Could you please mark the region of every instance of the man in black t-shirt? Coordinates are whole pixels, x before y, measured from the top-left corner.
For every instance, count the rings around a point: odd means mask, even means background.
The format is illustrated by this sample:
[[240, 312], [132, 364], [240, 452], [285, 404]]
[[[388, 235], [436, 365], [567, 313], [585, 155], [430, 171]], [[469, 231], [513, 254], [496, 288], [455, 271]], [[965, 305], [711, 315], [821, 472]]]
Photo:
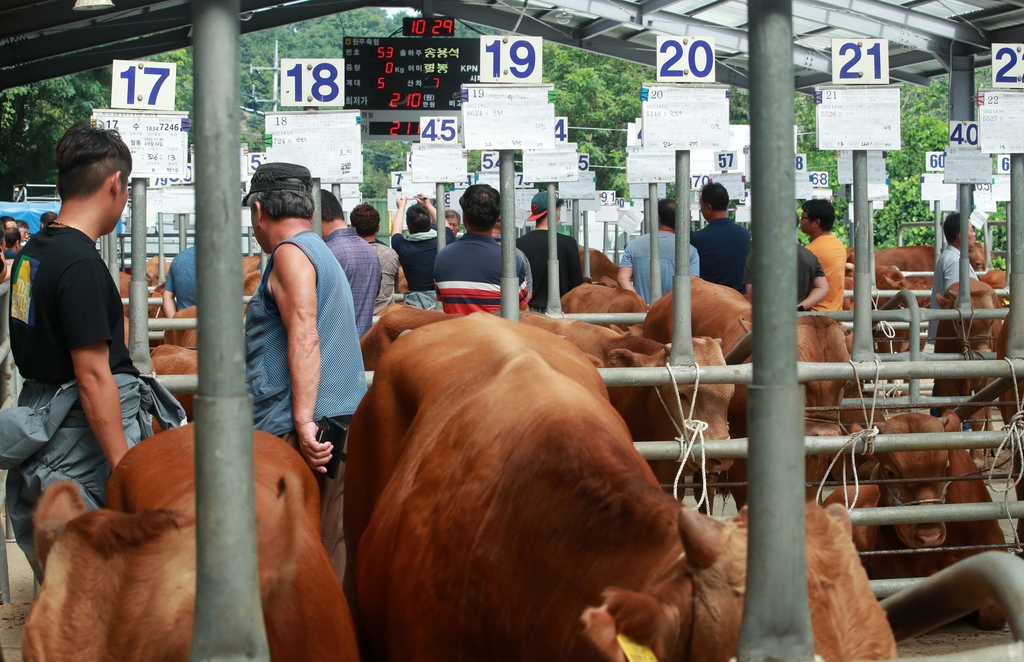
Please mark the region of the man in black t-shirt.
[[[438, 302], [434, 285], [434, 267], [437, 254], [437, 229], [433, 224], [436, 211], [426, 196], [420, 195], [416, 197], [417, 203], [406, 209], [406, 198], [398, 198], [391, 247], [397, 254], [409, 288], [405, 298], [405, 304], [433, 310]], [[444, 226], [446, 246], [454, 243], [455, 237], [450, 228]], [[403, 233], [403, 225], [408, 225], [408, 238]]]
[[[531, 201], [531, 214], [526, 221], [536, 221], [536, 229], [519, 238], [515, 244], [528, 258], [533, 278], [533, 293], [529, 307], [536, 312], [546, 312], [548, 305], [548, 223], [547, 193], [542, 191], [536, 194]], [[583, 283], [583, 277], [577, 242], [571, 236], [558, 234], [556, 238], [557, 257], [559, 262], [559, 291], [560, 297]], [[559, 198], [556, 205], [556, 224], [560, 219], [560, 210], [564, 200]]]

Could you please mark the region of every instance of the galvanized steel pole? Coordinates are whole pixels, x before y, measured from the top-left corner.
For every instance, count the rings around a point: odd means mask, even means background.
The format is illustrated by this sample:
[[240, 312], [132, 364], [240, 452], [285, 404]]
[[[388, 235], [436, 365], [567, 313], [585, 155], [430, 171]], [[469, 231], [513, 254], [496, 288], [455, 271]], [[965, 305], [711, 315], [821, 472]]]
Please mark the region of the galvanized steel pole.
[[957, 306], [962, 310], [970, 310], [971, 302], [969, 282], [970, 278], [969, 244], [968, 239], [971, 226], [970, 217], [973, 210], [973, 184], [959, 184], [960, 239], [959, 280], [960, 287]]
[[689, 202], [690, 154], [689, 150], [677, 150], [675, 154], [676, 159], [675, 186], [676, 201], [675, 218], [675, 266], [673, 278], [673, 323], [672, 346], [670, 352], [670, 364], [675, 365], [693, 362], [691, 315], [691, 295], [689, 238], [690, 234]]
[[435, 185], [435, 202], [437, 234], [437, 251], [440, 252], [446, 246], [446, 233], [445, 229], [446, 225], [445, 213], [446, 207], [444, 200], [445, 196], [445, 186], [442, 182]]
[[592, 278], [591, 273], [589, 234], [589, 219], [581, 212], [579, 212], [581, 216], [583, 245], [583, 263], [582, 261], [583, 276]]
[[1011, 296], [1011, 304], [1006, 322], [1009, 326], [1007, 356], [1024, 356], [1024, 154], [1012, 154], [1011, 158], [1011, 201], [1008, 206], [1008, 212], [1007, 229], [1007, 263], [1009, 274], [1008, 284]]
[[660, 253], [660, 241], [659, 222], [657, 217], [658, 187], [656, 183], [650, 183], [648, 197], [645, 204], [645, 217], [647, 221], [647, 230], [650, 236], [650, 299], [647, 304], [652, 305], [661, 298], [663, 292]]
[[871, 295], [873, 274], [872, 265], [874, 247], [871, 218], [872, 212], [871, 205], [867, 193], [867, 152], [863, 150], [853, 150], [853, 179], [854, 224], [856, 241], [854, 282], [854, 321], [852, 358], [857, 361], [873, 361], [874, 351], [872, 340], [871, 306]]
[[158, 269], [158, 284], [163, 284], [166, 279], [166, 266], [164, 244], [164, 222], [162, 214], [158, 214], [157, 232], [158, 236], [158, 258], [159, 262]]
[[548, 280], [546, 313], [551, 314], [561, 314], [560, 298], [559, 265], [557, 252], [558, 216], [557, 206], [556, 183], [547, 183], [547, 211], [548, 227], [547, 241], [548, 255], [547, 264]]
[[197, 565], [195, 607], [190, 657], [192, 661], [270, 660], [258, 578], [254, 489], [253, 406], [245, 388], [245, 348], [242, 321], [242, 260], [238, 238], [239, 206], [238, 192], [239, 76], [239, 0], [192, 0], [195, 95], [195, 136], [197, 171], [205, 174], [196, 181], [198, 308], [204, 312], [198, 319], [199, 340], [198, 393], [195, 399], [195, 456]]
[[107, 264], [108, 270], [116, 286], [120, 289], [120, 271], [118, 255], [118, 243], [116, 229], [104, 237], [107, 244]]
[[312, 221], [313, 230], [318, 236], [323, 237], [322, 217], [321, 190], [321, 182], [320, 178], [312, 178], [313, 188], [314, 213]]
[[186, 235], [187, 231], [188, 218], [188, 214], [177, 214], [178, 222], [179, 244], [179, 253], [187, 249], [187, 239]]
[[514, 150], [500, 150], [499, 155], [501, 218], [502, 222], [501, 237], [502, 264], [500, 313], [503, 318], [515, 321], [519, 321], [519, 282], [516, 269], [516, 258], [515, 245], [516, 239]]
[[146, 277], [146, 254], [147, 178], [132, 178], [131, 183], [131, 259], [132, 269], [129, 290], [129, 331], [130, 337], [126, 339], [128, 351], [135, 366], [142, 374], [149, 374], [153, 371], [150, 357], [148, 333], [148, 289]]
[[757, 249], [753, 256], [753, 281], [770, 285], [753, 289], [753, 383], [749, 393], [749, 531], [745, 601], [737, 656], [740, 662], [758, 662], [770, 660], [802, 661], [814, 658], [814, 645], [808, 603], [805, 550], [803, 420], [804, 392], [797, 379], [796, 283], [793, 274], [796, 257], [792, 211], [795, 181], [792, 160], [794, 105], [791, 0], [749, 0], [748, 5], [750, 56], [750, 98], [753, 224]]
[[943, 237], [941, 213], [941, 202], [937, 200], [934, 203], [935, 210], [934, 225], [935, 240], [934, 238], [934, 261], [937, 263], [941, 254]]

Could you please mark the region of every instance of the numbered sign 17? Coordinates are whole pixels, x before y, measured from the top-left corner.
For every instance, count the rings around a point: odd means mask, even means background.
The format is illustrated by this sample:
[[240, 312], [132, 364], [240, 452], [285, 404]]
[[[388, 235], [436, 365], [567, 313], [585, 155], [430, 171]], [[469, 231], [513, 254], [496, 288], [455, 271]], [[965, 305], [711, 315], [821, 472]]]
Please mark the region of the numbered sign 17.
[[480, 82], [521, 83], [542, 83], [542, 38], [534, 37], [503, 35], [487, 35], [481, 37], [480, 54]]
[[992, 57], [993, 87], [1002, 88], [1019, 88], [1024, 89], [1024, 44], [1018, 43], [1000, 43], [992, 45]]
[[495, 171], [499, 170], [500, 166], [499, 152], [495, 151], [485, 151], [481, 153], [481, 164], [480, 169], [482, 172]]
[[173, 111], [175, 100], [176, 64], [156, 62], [114, 60], [112, 70], [111, 101], [110, 107], [121, 109]]
[[944, 172], [945, 164], [945, 152], [935, 151], [926, 152], [926, 162], [925, 166], [926, 171], [935, 172]]
[[566, 143], [568, 137], [567, 133], [568, 129], [568, 117], [556, 117], [554, 126], [555, 142], [558, 143]]
[[280, 94], [281, 104], [285, 106], [344, 106], [344, 59], [281, 59], [281, 87]]
[[713, 37], [699, 37], [657, 36], [656, 68], [656, 82], [715, 82], [715, 58], [714, 54], [715, 44]]
[[980, 149], [979, 138], [979, 124], [975, 121], [949, 121], [949, 144], [958, 148], [971, 149]]
[[1010, 174], [1011, 170], [1010, 155], [1006, 154], [1001, 154], [997, 156], [997, 174]]
[[453, 117], [420, 117], [419, 124], [419, 130], [420, 142], [427, 143], [457, 144], [457, 118]]
[[837, 84], [889, 84], [889, 68], [888, 41], [884, 39], [840, 39], [832, 38], [832, 83]]

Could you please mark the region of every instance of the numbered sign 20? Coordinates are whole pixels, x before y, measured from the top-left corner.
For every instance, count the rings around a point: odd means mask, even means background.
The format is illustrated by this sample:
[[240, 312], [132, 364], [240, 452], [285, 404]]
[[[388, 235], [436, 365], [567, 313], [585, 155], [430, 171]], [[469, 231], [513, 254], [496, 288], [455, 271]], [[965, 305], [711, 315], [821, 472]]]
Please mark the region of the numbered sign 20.
[[832, 83], [837, 84], [889, 84], [889, 67], [888, 42], [884, 39], [838, 39], [832, 38]]
[[176, 63], [113, 60], [110, 108], [127, 109], [173, 111], [175, 101]]
[[281, 59], [281, 87], [280, 94], [281, 104], [287, 106], [333, 106], [342, 107], [344, 103], [344, 59]]
[[567, 133], [568, 129], [568, 117], [556, 117], [554, 126], [555, 142], [558, 143], [566, 143], [568, 137]]
[[926, 171], [935, 172], [943, 172], [945, 168], [945, 152], [934, 151], [926, 152], [926, 162], [925, 166]]
[[457, 144], [457, 118], [453, 117], [421, 117], [419, 121], [419, 130], [420, 142], [427, 143]]
[[993, 87], [1002, 88], [1024, 88], [1024, 44], [1016, 43], [1001, 43], [992, 45], [992, 55]]
[[495, 151], [485, 151], [481, 153], [481, 163], [480, 170], [483, 172], [495, 171], [499, 170], [500, 166], [499, 152]]
[[657, 36], [656, 68], [656, 82], [715, 82], [715, 58], [714, 53], [715, 43], [713, 37], [695, 37]]
[[481, 37], [480, 54], [480, 82], [525, 83], [542, 83], [542, 38], [504, 35], [488, 35]]
[[977, 122], [973, 121], [949, 121], [949, 144], [958, 148], [971, 149], [980, 149], [979, 140], [979, 126]]

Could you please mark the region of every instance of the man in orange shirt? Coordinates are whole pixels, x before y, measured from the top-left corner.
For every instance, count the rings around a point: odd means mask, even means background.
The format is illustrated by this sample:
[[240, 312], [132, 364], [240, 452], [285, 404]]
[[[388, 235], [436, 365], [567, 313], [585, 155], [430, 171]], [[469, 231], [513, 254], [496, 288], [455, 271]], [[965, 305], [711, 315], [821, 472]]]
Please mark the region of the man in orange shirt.
[[812, 199], [804, 202], [799, 223], [800, 229], [812, 239], [807, 248], [818, 258], [829, 286], [829, 291], [825, 298], [813, 307], [813, 311], [837, 311], [842, 309], [843, 300], [846, 256], [846, 249], [842, 242], [831, 233], [835, 217], [834, 207], [830, 201], [822, 199]]

